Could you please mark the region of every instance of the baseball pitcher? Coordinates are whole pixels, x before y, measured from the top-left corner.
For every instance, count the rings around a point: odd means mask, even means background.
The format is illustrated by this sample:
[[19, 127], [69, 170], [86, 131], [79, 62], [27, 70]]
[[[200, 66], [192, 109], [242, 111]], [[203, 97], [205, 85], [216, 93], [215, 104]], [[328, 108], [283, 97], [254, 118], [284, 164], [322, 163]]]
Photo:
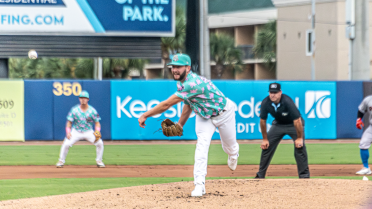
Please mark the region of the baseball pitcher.
[[372, 141], [372, 130], [371, 126], [372, 122], [372, 96], [367, 96], [369, 97], [364, 98], [358, 108], [356, 126], [358, 129], [362, 129], [364, 125], [362, 119], [365, 114], [367, 114], [369, 118], [369, 123], [370, 123], [369, 127], [365, 130], [362, 136], [359, 146], [360, 150], [360, 154], [363, 165], [363, 167], [360, 171], [356, 172], [356, 174], [363, 175], [370, 175], [371, 173], [368, 162], [369, 156], [369, 149], [371, 145]]
[[[96, 146], [96, 159], [97, 167], [105, 167], [104, 162], [103, 164], [102, 159], [104, 148], [103, 142], [100, 134], [101, 126], [99, 122], [101, 119], [95, 108], [88, 104], [89, 98], [89, 93], [86, 91], [82, 91], [79, 96], [80, 105], [75, 105], [70, 111], [67, 116], [66, 132], [66, 136], [61, 147], [59, 160], [55, 167], [62, 168], [65, 162], [65, 159], [71, 146], [80, 140], [86, 140], [90, 142]], [[93, 123], [95, 127], [95, 131], [93, 131]]]
[[190, 71], [191, 67], [191, 60], [189, 56], [184, 54], [176, 54], [168, 65], [172, 65], [172, 73], [175, 81], [177, 79], [177, 92], [164, 101], [159, 104], [152, 109], [146, 112], [138, 119], [140, 127], [144, 128], [146, 119], [149, 117], [162, 113], [172, 106], [183, 101], [184, 105], [181, 116], [177, 124], [183, 128], [193, 110], [196, 114], [196, 118], [195, 129], [197, 137], [197, 141], [195, 153], [194, 178], [195, 189], [192, 191], [191, 196], [201, 196], [206, 193], [205, 188], [205, 177], [207, 173], [208, 152], [212, 136], [218, 127], [223, 149], [228, 155], [228, 167], [232, 170], [236, 170], [239, 150], [239, 146], [236, 140], [235, 117], [235, 112], [233, 102], [224, 96], [224, 94], [209, 80]]

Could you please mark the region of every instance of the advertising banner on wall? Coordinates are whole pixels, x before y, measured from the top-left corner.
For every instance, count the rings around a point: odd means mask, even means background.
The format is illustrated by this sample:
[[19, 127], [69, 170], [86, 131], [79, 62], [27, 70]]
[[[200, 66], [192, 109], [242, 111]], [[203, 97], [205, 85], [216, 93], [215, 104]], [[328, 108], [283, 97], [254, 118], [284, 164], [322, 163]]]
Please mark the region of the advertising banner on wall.
[[0, 90], [1, 94], [0, 101], [0, 141], [24, 141], [25, 137], [24, 136], [24, 81], [0, 81]]
[[180, 137], [175, 137], [169, 138], [164, 136], [161, 131], [159, 131], [161, 120], [168, 118], [177, 122], [181, 115], [182, 109], [182, 104], [175, 105], [162, 114], [153, 116], [146, 121], [146, 128], [144, 129], [139, 127], [138, 120], [142, 113], [149, 110], [176, 92], [176, 81], [151, 81], [147, 82], [135, 81], [111, 81], [111, 136], [113, 140], [120, 140], [124, 139], [135, 140], [151, 140], [156, 139], [177, 140], [196, 139], [194, 128], [195, 113], [193, 113], [184, 128], [184, 136]]
[[[172, 81], [151, 81], [145, 82], [111, 81], [111, 101], [112, 139], [117, 140], [123, 139], [144, 140], [162, 139], [177, 140], [196, 139], [195, 131], [195, 115], [193, 112], [184, 128], [184, 136], [180, 137], [164, 137], [161, 132], [156, 132], [160, 127], [160, 123], [162, 119], [169, 118], [174, 121], [178, 120], [181, 114], [183, 104], [179, 104], [172, 107], [164, 113], [155, 116], [147, 120], [145, 129], [140, 128], [138, 124], [138, 119], [143, 112], [147, 111], [167, 98], [176, 91], [176, 82]], [[305, 138], [312, 139], [336, 139], [336, 82], [281, 82], [283, 93], [291, 97], [299, 109], [301, 114], [305, 121]], [[262, 101], [268, 94], [268, 88], [270, 81], [259, 82], [255, 81], [250, 82], [244, 81], [215, 81], [214, 84], [228, 97], [235, 103], [237, 139], [262, 139], [259, 125], [260, 106]], [[219, 139], [218, 128], [212, 138]], [[273, 118], [269, 117], [267, 121], [269, 129]]]
[[175, 0], [93, 0], [0, 0], [0, 24], [1, 28], [0, 35], [73, 35], [75, 36], [86, 35], [124, 36], [174, 36], [175, 21]]
[[[336, 82], [279, 82], [282, 87], [282, 92], [292, 98], [292, 99], [298, 108], [305, 122], [305, 138], [312, 139], [336, 139]], [[237, 138], [240, 139], [261, 139], [262, 137], [259, 125], [260, 106], [263, 99], [268, 96], [269, 85], [270, 81], [260, 82], [225, 82], [225, 84], [218, 82], [214, 82], [217, 87], [222, 86], [221, 91], [225, 92], [225, 95], [233, 100], [236, 106]], [[267, 126], [269, 131], [273, 118], [269, 117], [267, 120]]]

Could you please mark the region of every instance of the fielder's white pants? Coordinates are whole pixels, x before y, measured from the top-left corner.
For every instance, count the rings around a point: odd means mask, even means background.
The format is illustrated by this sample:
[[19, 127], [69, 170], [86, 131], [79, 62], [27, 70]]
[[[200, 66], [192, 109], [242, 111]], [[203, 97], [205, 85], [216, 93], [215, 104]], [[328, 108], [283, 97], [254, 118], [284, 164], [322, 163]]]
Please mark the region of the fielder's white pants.
[[208, 154], [212, 136], [218, 127], [220, 135], [222, 147], [225, 153], [233, 157], [237, 157], [239, 150], [239, 145], [236, 139], [236, 126], [235, 113], [234, 106], [231, 100], [227, 99], [227, 103], [225, 109], [226, 111], [222, 113], [218, 116], [210, 119], [206, 119], [196, 114], [196, 119], [195, 128], [197, 136], [197, 141], [195, 153], [194, 176], [194, 183], [205, 183], [205, 177], [207, 174], [207, 170]]
[[93, 129], [85, 132], [79, 132], [74, 129], [72, 129], [70, 139], [65, 138], [63, 143], [61, 147], [59, 161], [61, 161], [64, 163], [70, 147], [71, 147], [77, 142], [81, 140], [86, 140], [90, 142], [96, 146], [96, 161], [102, 161], [103, 151], [104, 151], [104, 147], [102, 139], [100, 139], [95, 143], [94, 144], [95, 138]]
[[372, 125], [369, 125], [369, 126], [364, 132], [361, 138], [361, 140], [359, 146], [360, 149], [369, 149], [371, 145], [372, 141]]

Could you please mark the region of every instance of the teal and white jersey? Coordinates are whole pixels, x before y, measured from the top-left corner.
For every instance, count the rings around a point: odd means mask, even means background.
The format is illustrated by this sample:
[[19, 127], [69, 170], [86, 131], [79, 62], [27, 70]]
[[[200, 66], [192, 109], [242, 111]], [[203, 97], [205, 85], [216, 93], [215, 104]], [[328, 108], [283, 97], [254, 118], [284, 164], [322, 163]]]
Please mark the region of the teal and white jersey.
[[179, 80], [177, 83], [177, 91], [175, 95], [183, 99], [185, 104], [189, 105], [195, 113], [202, 117], [207, 119], [218, 114], [226, 105], [226, 98], [222, 92], [209, 80], [190, 71], [185, 80], [182, 84]]
[[81, 110], [80, 105], [81, 104], [78, 104], [71, 109], [67, 116], [67, 120], [72, 122], [72, 128], [80, 132], [85, 132], [91, 130], [93, 130], [95, 122], [99, 122], [101, 119], [95, 108], [89, 105], [88, 109], [85, 113]]

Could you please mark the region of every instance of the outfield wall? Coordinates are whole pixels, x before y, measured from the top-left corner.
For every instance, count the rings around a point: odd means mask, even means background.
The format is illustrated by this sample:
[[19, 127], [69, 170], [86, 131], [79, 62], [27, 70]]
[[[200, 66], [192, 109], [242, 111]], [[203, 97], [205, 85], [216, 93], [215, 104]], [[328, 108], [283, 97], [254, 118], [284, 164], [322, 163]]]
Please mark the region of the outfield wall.
[[337, 82], [336, 111], [337, 125], [337, 138], [360, 138], [363, 132], [356, 128], [356, 120], [358, 108], [359, 104], [363, 101], [364, 95], [363, 82], [353, 81], [343, 81]]
[[[194, 128], [195, 124], [195, 115], [193, 112], [184, 128], [185, 136], [168, 138], [163, 136], [161, 132], [154, 132], [160, 128], [160, 119], [168, 118], [177, 121], [181, 114], [183, 103], [175, 105], [162, 114], [148, 119], [146, 129], [142, 129], [137, 125], [140, 114], [152, 108], [157, 104], [166, 99], [176, 91], [176, 82], [169, 80], [147, 81], [136, 81], [114, 80], [108, 81], [80, 80], [26, 80], [22, 81], [0, 81], [0, 86], [2, 90], [0, 100], [0, 131], [7, 134], [0, 136], [0, 140], [6, 141], [21, 140], [63, 140], [67, 113], [75, 105], [79, 103], [78, 96], [81, 90], [87, 90], [90, 94], [90, 104], [96, 108], [102, 119], [102, 133], [103, 139], [120, 140], [196, 140]], [[305, 139], [316, 139], [359, 138], [363, 132], [355, 128], [357, 108], [365, 95], [372, 92], [372, 82], [355, 81], [351, 82], [309, 81], [280, 81], [283, 92], [292, 98], [305, 120]], [[268, 94], [268, 86], [271, 81], [229, 81], [219, 80], [213, 82], [221, 91], [235, 103], [237, 130], [237, 139], [260, 139], [261, 135], [259, 127], [259, 115], [261, 102]], [[4, 101], [10, 102], [12, 100], [16, 105], [11, 109], [6, 109], [2, 105]], [[218, 129], [212, 139], [219, 139]], [[269, 128], [272, 120], [270, 116], [267, 123]], [[18, 118], [10, 120], [13, 113]]]
[[24, 123], [26, 140], [63, 140], [65, 133], [66, 117], [71, 108], [75, 105], [79, 103], [78, 96], [83, 89], [88, 91], [90, 95], [90, 99], [89, 103], [96, 109], [102, 118], [101, 122], [102, 128], [101, 132], [104, 139], [111, 139], [111, 128], [110, 105], [110, 81], [75, 80], [60, 80], [46, 81], [24, 80], [25, 90], [25, 125]]

